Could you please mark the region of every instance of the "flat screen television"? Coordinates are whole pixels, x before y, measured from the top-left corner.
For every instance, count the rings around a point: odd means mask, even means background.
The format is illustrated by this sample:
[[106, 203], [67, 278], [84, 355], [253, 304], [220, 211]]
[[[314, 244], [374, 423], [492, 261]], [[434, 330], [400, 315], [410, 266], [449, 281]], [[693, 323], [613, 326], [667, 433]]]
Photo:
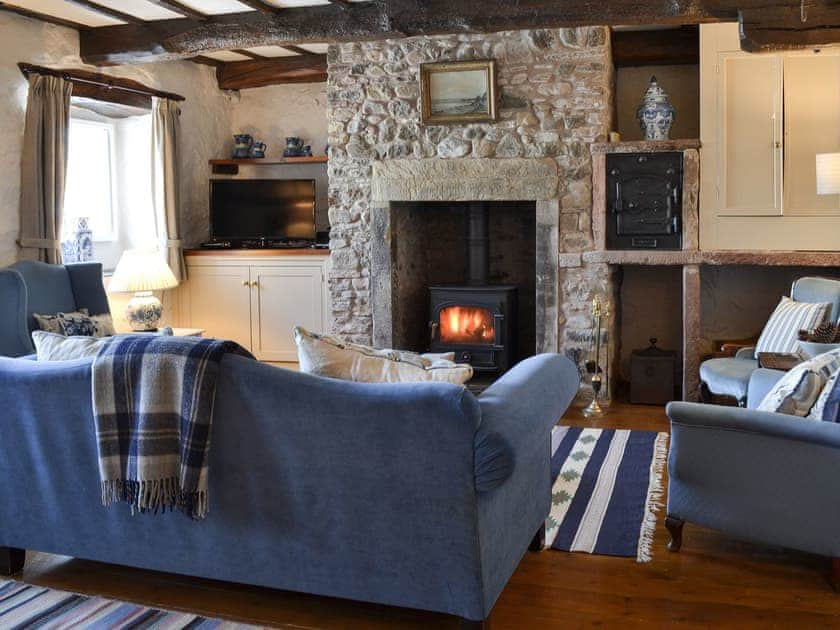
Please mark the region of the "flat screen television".
[[310, 179], [278, 180], [251, 179], [247, 180], [216, 179], [210, 181], [210, 218], [212, 238], [219, 240], [274, 239], [315, 239], [316, 234], [315, 213], [315, 181]]

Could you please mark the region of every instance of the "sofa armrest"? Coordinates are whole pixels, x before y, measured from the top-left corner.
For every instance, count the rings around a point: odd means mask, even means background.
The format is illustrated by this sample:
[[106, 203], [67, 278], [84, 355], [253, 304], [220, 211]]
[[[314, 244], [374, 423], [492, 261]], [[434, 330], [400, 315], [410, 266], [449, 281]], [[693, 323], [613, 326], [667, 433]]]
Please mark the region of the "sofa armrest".
[[[523, 360], [506, 373], [478, 397], [482, 415], [482, 420], [476, 436], [476, 464], [478, 473], [487, 455], [481, 452], [482, 447], [491, 442], [498, 451], [504, 443], [510, 448], [510, 462], [504, 465], [514, 466], [517, 455], [528, 451], [536, 439], [538, 443], [547, 440], [551, 430], [555, 426], [578, 392], [580, 379], [578, 370], [570, 360], [558, 354], [543, 354]], [[499, 465], [504, 464], [500, 456]]]
[[743, 347], [737, 350], [735, 354], [735, 358], [744, 359], [749, 359], [751, 360], [756, 358], [755, 355], [756, 348], [753, 346], [751, 347]]
[[799, 442], [840, 449], [840, 425], [833, 423], [823, 422], [782, 414], [733, 407], [683, 402], [670, 402], [666, 409], [671, 422], [672, 431], [677, 431], [683, 428], [697, 428], [718, 432], [724, 440], [727, 433], [735, 432]]
[[747, 407], [750, 409], [756, 409], [767, 394], [785, 374], [783, 371], [764, 368], [759, 368], [752, 373], [748, 386], [748, 400]]

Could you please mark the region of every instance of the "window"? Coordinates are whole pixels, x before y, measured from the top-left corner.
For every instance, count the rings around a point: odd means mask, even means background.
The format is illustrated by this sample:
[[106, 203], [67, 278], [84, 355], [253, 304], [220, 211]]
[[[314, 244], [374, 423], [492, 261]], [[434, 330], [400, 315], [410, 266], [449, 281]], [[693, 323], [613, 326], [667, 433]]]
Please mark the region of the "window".
[[114, 164], [114, 124], [71, 117], [69, 133], [68, 162], [64, 208], [64, 234], [73, 227], [77, 218], [88, 217], [94, 241], [112, 241], [117, 239], [116, 212], [116, 182]]

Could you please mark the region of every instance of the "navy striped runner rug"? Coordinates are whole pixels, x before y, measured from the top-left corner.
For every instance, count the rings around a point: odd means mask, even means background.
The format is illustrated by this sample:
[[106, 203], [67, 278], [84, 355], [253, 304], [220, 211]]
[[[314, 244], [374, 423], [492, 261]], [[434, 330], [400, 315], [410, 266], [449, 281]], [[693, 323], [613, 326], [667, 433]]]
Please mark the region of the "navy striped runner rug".
[[153, 628], [157, 630], [227, 630], [231, 629], [242, 630], [256, 628], [248, 625], [202, 617], [194, 614], [153, 609], [125, 602], [75, 594], [27, 584], [15, 581], [0, 581], [0, 628], [5, 630], [30, 628], [55, 629], [83, 628], [87, 630], [137, 629]]
[[585, 552], [603, 555], [634, 557], [641, 563], [652, 560], [652, 545], [657, 513], [661, 510], [664, 495], [662, 479], [667, 455], [667, 433], [558, 426], [552, 431], [552, 451], [551, 470], [553, 483], [551, 512], [546, 522], [546, 545], [555, 550]]

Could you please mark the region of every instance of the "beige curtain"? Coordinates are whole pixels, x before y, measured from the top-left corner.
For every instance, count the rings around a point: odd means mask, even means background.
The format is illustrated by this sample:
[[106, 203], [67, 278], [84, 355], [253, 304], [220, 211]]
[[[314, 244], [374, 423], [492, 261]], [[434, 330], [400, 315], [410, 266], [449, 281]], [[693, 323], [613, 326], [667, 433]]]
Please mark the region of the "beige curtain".
[[154, 97], [153, 101], [152, 116], [152, 182], [158, 238], [167, 252], [165, 257], [176, 278], [180, 282], [187, 278], [180, 238], [180, 214], [181, 210], [180, 189], [180, 111], [176, 102], [166, 99]]
[[60, 243], [67, 162], [70, 106], [72, 83], [58, 77], [33, 74], [30, 78], [21, 167], [20, 223], [19, 244], [23, 258], [34, 259], [56, 264], [61, 262]]

